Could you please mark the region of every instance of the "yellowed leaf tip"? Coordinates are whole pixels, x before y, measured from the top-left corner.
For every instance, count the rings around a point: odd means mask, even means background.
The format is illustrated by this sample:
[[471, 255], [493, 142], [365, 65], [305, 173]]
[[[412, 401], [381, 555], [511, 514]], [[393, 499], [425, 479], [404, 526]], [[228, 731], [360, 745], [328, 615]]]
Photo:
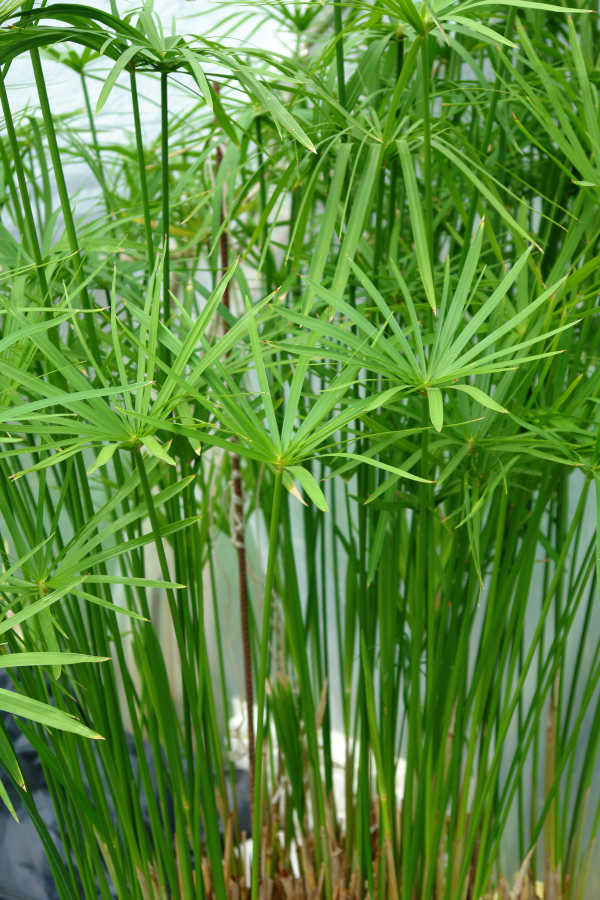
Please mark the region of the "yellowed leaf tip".
[[303, 505], [308, 506], [307, 502], [303, 498], [295, 483], [288, 489], [289, 493], [298, 499]]

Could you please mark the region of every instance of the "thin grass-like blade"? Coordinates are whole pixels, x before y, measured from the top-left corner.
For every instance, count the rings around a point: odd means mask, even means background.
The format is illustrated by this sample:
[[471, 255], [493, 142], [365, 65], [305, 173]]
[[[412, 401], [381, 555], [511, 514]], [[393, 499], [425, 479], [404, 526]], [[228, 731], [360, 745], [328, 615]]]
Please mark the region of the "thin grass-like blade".
[[425, 229], [425, 223], [422, 210], [423, 201], [419, 194], [412, 158], [406, 140], [402, 139], [398, 143], [398, 148], [407, 196], [412, 231], [416, 250], [417, 264], [427, 300], [433, 311], [437, 312], [437, 307], [429, 247], [429, 242]]

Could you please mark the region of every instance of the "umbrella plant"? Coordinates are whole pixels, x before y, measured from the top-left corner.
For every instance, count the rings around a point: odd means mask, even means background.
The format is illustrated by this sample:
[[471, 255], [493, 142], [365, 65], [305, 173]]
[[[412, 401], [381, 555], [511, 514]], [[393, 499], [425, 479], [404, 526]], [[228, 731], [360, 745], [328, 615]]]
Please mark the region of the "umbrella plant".
[[[0, 697], [38, 752], [60, 827], [60, 849], [37, 816], [60, 897], [370, 896], [453, 900], [508, 895], [580, 898], [596, 896], [600, 706], [598, 387], [599, 190], [598, 17], [587, 9], [531, 0], [488, 0], [225, 4], [213, 34], [198, 13], [167, 31], [149, 1], [140, 8], [26, 1], [0, 5], [0, 267], [0, 426], [1, 634], [14, 689]], [[240, 690], [246, 704], [251, 823], [240, 816], [230, 715]], [[47, 72], [61, 65], [77, 88], [71, 111], [58, 113]], [[16, 756], [0, 730], [0, 760], [16, 790], [24, 791]], [[30, 72], [35, 98], [24, 110], [15, 101], [15, 67]], [[87, 201], [70, 182], [73, 166], [86, 173]], [[116, 96], [125, 109], [117, 134], [108, 131]], [[343, 798], [337, 776], [339, 733], [344, 747]], [[264, 30], [280, 37], [277, 50], [257, 45]], [[159, 111], [154, 132], [144, 117], [150, 103]]]

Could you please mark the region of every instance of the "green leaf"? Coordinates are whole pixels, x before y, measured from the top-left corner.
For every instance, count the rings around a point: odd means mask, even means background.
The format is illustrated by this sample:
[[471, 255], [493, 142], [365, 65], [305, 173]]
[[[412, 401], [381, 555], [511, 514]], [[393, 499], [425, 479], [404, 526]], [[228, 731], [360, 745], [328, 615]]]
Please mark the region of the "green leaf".
[[578, 37], [571, 16], [568, 21], [570, 46], [580, 87], [580, 95], [583, 102], [583, 111], [593, 153], [595, 159], [596, 167], [600, 169], [600, 128], [598, 122], [598, 98], [594, 96], [592, 87]]
[[138, 361], [137, 365], [138, 381], [146, 381], [143, 390], [136, 392], [135, 403], [135, 412], [147, 414], [149, 410], [158, 351], [158, 334], [161, 306], [162, 276], [167, 250], [167, 243], [165, 239], [162, 244], [160, 252], [157, 256], [152, 274], [147, 287], [144, 309], [145, 317], [144, 325], [138, 345]]
[[93, 663], [104, 662], [110, 659], [110, 657], [101, 657], [71, 652], [44, 652], [24, 652], [0, 654], [0, 668], [8, 668], [28, 666], [59, 666], [83, 663]]
[[562, 14], [587, 14], [594, 13], [593, 9], [577, 8], [542, 2], [539, 0], [474, 0], [474, 2], [466, 2], [461, 8], [465, 10], [491, 6], [496, 8], [503, 7], [515, 7], [519, 9], [530, 9], [535, 11], [556, 12]]
[[506, 413], [509, 411], [502, 406], [483, 391], [475, 386], [462, 384], [464, 385], [446, 385], [447, 389], [452, 390], [457, 390], [467, 394], [483, 406], [493, 411], [501, 413]]
[[312, 153], [317, 153], [315, 146], [296, 119], [271, 91], [255, 77], [249, 67], [243, 66], [230, 57], [228, 61], [230, 66], [237, 72], [239, 78], [246, 86], [250, 93], [254, 94], [262, 104], [270, 113], [276, 126], [280, 126]]
[[359, 242], [365, 228], [365, 223], [371, 207], [371, 199], [376, 181], [381, 152], [379, 146], [369, 146], [365, 165], [358, 177], [358, 182], [342, 244], [337, 259], [337, 263], [331, 287], [332, 292], [339, 297], [343, 296], [348, 280], [350, 269], [350, 263], [356, 253]]
[[484, 25], [480, 22], [453, 13], [452, 18], [454, 22], [461, 26], [467, 31], [480, 35], [488, 42], [495, 44], [501, 44], [513, 48], [517, 46], [514, 42], [505, 37], [500, 33]]
[[301, 466], [289, 466], [287, 470], [293, 474], [300, 484], [303, 489], [316, 506], [326, 513], [329, 509], [325, 496], [313, 475], [305, 468]]
[[163, 446], [159, 442], [156, 438], [151, 435], [146, 435], [141, 437], [140, 436], [140, 441], [146, 448], [151, 455], [168, 464], [168, 465], [175, 466], [176, 462], [174, 458], [170, 456]]
[[[258, 381], [262, 404], [267, 422], [271, 439], [277, 451], [281, 451], [281, 440], [268, 377], [264, 361], [263, 347], [257, 329], [255, 318], [251, 317], [248, 321], [248, 329], [252, 351], [252, 357]], [[251, 312], [252, 306], [249, 291], [244, 290], [244, 300], [247, 312]]]
[[483, 175], [484, 170], [473, 161], [461, 154], [447, 142], [440, 137], [432, 137], [432, 146], [442, 154], [468, 178], [486, 200], [492, 205], [499, 215], [512, 231], [518, 234], [528, 242], [532, 242], [540, 249], [526, 230], [521, 227], [517, 221], [508, 211], [506, 206], [477, 174], [478, 169]]
[[142, 622], [149, 622], [150, 619], [131, 609], [114, 604], [94, 594], [75, 587], [72, 592], [74, 595], [82, 598], [87, 602], [94, 604], [129, 618]]
[[[121, 346], [121, 337], [119, 329], [120, 322], [117, 316], [117, 288], [116, 284], [117, 278], [117, 268], [114, 264], [111, 292], [110, 319], [111, 326], [110, 331], [111, 340], [120, 380], [123, 385], [127, 384], [127, 376], [125, 368]], [[133, 408], [131, 397], [129, 392], [124, 392], [123, 397], [127, 412], [132, 412]]]
[[441, 390], [438, 388], [427, 388], [427, 395], [430, 419], [436, 431], [441, 432], [443, 425], [443, 398]]
[[86, 576], [86, 584], [106, 584], [125, 585], [145, 588], [150, 589], [178, 590], [182, 589], [186, 586], [180, 583], [159, 579], [122, 575], [104, 575], [92, 573]]
[[390, 519], [390, 511], [384, 510], [378, 515], [375, 533], [369, 551], [369, 566], [367, 574], [367, 584], [370, 585], [374, 579], [380, 560], [383, 551], [386, 534]]
[[95, 112], [98, 114], [108, 99], [118, 77], [132, 59], [142, 48], [134, 44], [126, 49], [117, 60], [107, 77], [100, 93], [97, 103]]
[[22, 0], [4, 0], [0, 5], [0, 22], [4, 22], [6, 19], [10, 18], [14, 11], [18, 9], [22, 4]]
[[[176, 391], [177, 387], [182, 385], [184, 373], [218, 308], [240, 262], [236, 259], [223, 276], [215, 289], [206, 300], [201, 311], [195, 321], [191, 322], [189, 330], [181, 342], [173, 342], [173, 346], [169, 348], [175, 357], [165, 376], [164, 380], [153, 406], [153, 410], [162, 414], [167, 408], [167, 403]], [[185, 400], [179, 407], [185, 409]]]
[[[500, 340], [503, 336], [516, 328], [556, 294], [565, 284], [567, 276], [565, 276], [545, 290], [539, 297], [484, 337], [479, 340], [476, 344], [460, 356], [458, 356], [464, 345], [474, 333], [474, 329], [489, 315], [490, 309], [494, 307], [505, 293], [505, 280], [470, 321], [450, 349], [451, 360], [448, 365], [457, 366], [462, 366], [481, 355], [486, 348]], [[520, 259], [505, 277], [511, 284], [514, 280], [520, 265]], [[538, 338], [542, 339], [543, 335]]]
[[403, 331], [397, 321], [395, 316], [382, 295], [365, 273], [352, 261], [351, 263], [352, 271], [361, 283], [369, 296], [376, 304], [385, 317], [386, 325], [389, 324], [397, 341], [400, 346], [402, 353], [412, 372], [418, 379], [419, 373], [419, 367], [416, 359], [405, 336]]
[[412, 337], [416, 346], [418, 362], [417, 370], [420, 380], [426, 379], [427, 366], [423, 341], [420, 324], [412, 297], [409, 288], [394, 259], [390, 257], [390, 265], [393, 273], [397, 281], [406, 304], [408, 316], [412, 329]]
[[[307, 284], [302, 299], [301, 308], [304, 313], [308, 313], [315, 295], [315, 287], [322, 279], [328, 257], [330, 253], [337, 220], [339, 212], [339, 206], [345, 179], [351, 147], [351, 143], [341, 143], [337, 149], [333, 174], [328, 185], [327, 201], [323, 213], [315, 242], [311, 249], [310, 265], [307, 280]], [[289, 438], [291, 432], [284, 425], [282, 438], [285, 444]]]
[[213, 110], [213, 100], [209, 84], [196, 58], [194, 51], [183, 46], [179, 48], [182, 55], [188, 63], [192, 72], [193, 76], [197, 83], [209, 108]]
[[[5, 805], [9, 811], [13, 819], [18, 823], [19, 821], [9, 796], [5, 787], [4, 783], [0, 780], [0, 799]], [[0, 757], [0, 763], [4, 762]]]
[[103, 739], [102, 736], [93, 731], [82, 723], [75, 717], [63, 711], [34, 699], [9, 690], [0, 689], [0, 710], [12, 715], [19, 716], [38, 723], [50, 728], [54, 728], [94, 740]]
[[406, 22], [412, 26], [418, 35], [426, 35], [426, 27], [424, 22], [412, 0], [397, 0], [397, 6]]
[[[43, 409], [53, 405], [58, 405], [74, 411], [90, 421], [97, 423], [99, 429], [106, 427], [107, 423], [106, 413], [108, 413], [108, 427], [114, 430], [116, 425], [125, 435], [122, 424], [106, 404], [94, 403], [104, 397], [115, 396], [127, 391], [145, 386], [141, 383], [107, 388], [88, 389], [74, 392], [62, 391], [43, 384], [40, 380], [35, 379], [35, 386], [40, 394], [46, 395], [41, 399], [0, 411], [0, 422], [12, 422], [25, 418], [32, 412]], [[8, 372], [12, 368], [0, 362], [0, 371]], [[31, 384], [30, 379], [23, 378], [27, 381], [27, 387]], [[73, 432], [79, 434], [75, 425]], [[88, 400], [93, 402], [88, 404], [83, 402]]]
[[39, 333], [44, 333], [51, 329], [60, 325], [73, 317], [73, 311], [58, 315], [53, 318], [30, 324], [20, 329], [17, 329], [6, 335], [0, 341], [0, 352], [5, 353], [8, 348], [16, 343], [27, 340]]
[[434, 484], [435, 480], [425, 479], [406, 470], [390, 465], [369, 457], [365, 455], [348, 452], [340, 452], [338, 453], [324, 453], [323, 456], [357, 461], [391, 473], [400, 477], [408, 478], [410, 480], [421, 483]]
[[66, 586], [53, 591], [36, 601], [29, 604], [9, 618], [0, 621], [0, 636], [23, 622], [45, 610], [65, 596], [84, 581], [85, 575], [80, 575]]
[[113, 456], [119, 444], [115, 443], [111, 443], [103, 446], [97, 456], [96, 460], [87, 470], [88, 475], [92, 474], [99, 468], [107, 464]]
[[417, 263], [420, 275], [428, 302], [435, 314], [437, 308], [429, 248], [429, 241], [425, 229], [424, 219], [422, 211], [423, 201], [419, 194], [411, 155], [406, 140], [402, 138], [398, 143], [398, 147], [408, 202], [411, 226], [415, 243]]
[[15, 783], [22, 787], [25, 785], [24, 778], [17, 758], [5, 728], [4, 722], [0, 720], [0, 764], [3, 766]]
[[463, 320], [463, 315], [469, 299], [477, 266], [480, 256], [483, 237], [485, 220], [483, 218], [472, 241], [452, 299], [446, 312], [441, 315], [436, 328], [429, 367], [431, 373], [435, 373], [439, 359], [443, 358], [456, 332]]
[[[600, 475], [596, 471], [594, 474], [595, 500], [596, 524], [595, 553], [596, 588], [597, 599], [600, 600]], [[600, 430], [598, 433], [598, 439], [600, 439]]]

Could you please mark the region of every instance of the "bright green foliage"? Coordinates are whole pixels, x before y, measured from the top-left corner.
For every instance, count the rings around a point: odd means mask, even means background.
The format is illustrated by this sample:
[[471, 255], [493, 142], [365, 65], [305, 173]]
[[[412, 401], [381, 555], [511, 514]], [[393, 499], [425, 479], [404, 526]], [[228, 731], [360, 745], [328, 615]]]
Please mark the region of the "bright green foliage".
[[[600, 661], [599, 415], [600, 153], [597, 14], [533, 0], [490, 0], [232, 4], [227, 22], [285, 28], [286, 55], [206, 34], [202, 16], [184, 22], [195, 34], [166, 33], [150, 2], [124, 13], [121, 0], [107, 12], [80, 4], [0, 3], [0, 556], [0, 666], [9, 669], [15, 690], [0, 695], [0, 710], [16, 715], [42, 760], [67, 853], [65, 862], [37, 818], [61, 897], [119, 898], [225, 897], [242, 864], [223, 850], [218, 828], [240, 840], [234, 804], [228, 794], [232, 673], [241, 654], [221, 554], [244, 537], [249, 638], [258, 711], [254, 776], [252, 898], [286, 866], [291, 841], [309, 838], [301, 877], [332, 898], [338, 878], [377, 897], [459, 900], [483, 897], [527, 858], [532, 875], [555, 898], [597, 897], [600, 887], [594, 851], [599, 821]], [[48, 57], [64, 65], [83, 92], [71, 115], [57, 116], [44, 78]], [[29, 60], [39, 106], [15, 109], [10, 77], [15, 61]], [[346, 740], [346, 818], [334, 802], [334, 727]], [[129, 97], [130, 127], [108, 142], [103, 124], [117, 90]], [[67, 175], [73, 162], [85, 167], [94, 196], [86, 208], [69, 191]], [[140, 99], [150, 77], [159, 103], [159, 134], [143, 128]], [[18, 761], [0, 725], [0, 762], [18, 790], [24, 789]], [[396, 791], [397, 758], [407, 761], [403, 794]], [[168, 622], [172, 648], [159, 640], [157, 617]], [[135, 772], [128, 756], [131, 739], [139, 757]]]

